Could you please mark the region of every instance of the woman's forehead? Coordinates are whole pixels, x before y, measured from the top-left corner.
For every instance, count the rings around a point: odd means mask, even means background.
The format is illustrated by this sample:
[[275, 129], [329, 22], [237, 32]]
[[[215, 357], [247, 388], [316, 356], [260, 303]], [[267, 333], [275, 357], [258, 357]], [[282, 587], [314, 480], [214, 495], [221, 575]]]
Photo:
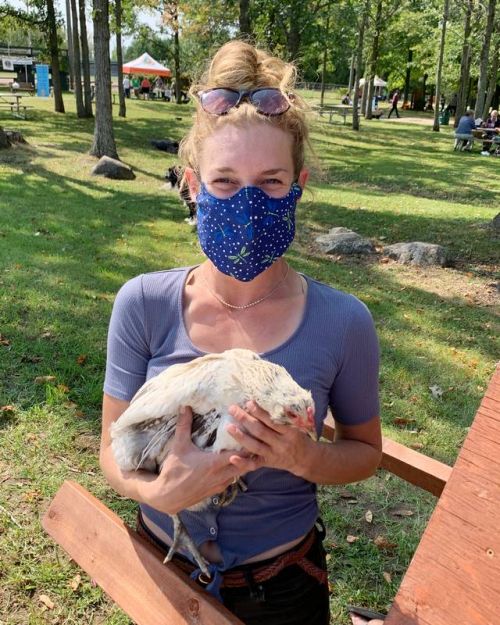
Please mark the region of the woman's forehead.
[[201, 147], [200, 166], [201, 170], [218, 171], [255, 171], [260, 173], [281, 170], [293, 172], [292, 135], [266, 122], [253, 123], [242, 125], [227, 123], [216, 128], [212, 134], [204, 140]]

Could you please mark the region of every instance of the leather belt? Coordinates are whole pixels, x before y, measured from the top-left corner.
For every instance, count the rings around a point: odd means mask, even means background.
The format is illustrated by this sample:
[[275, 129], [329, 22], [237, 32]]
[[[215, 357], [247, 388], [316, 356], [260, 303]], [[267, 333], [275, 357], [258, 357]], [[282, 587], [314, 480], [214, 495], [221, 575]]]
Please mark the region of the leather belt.
[[[322, 585], [328, 585], [328, 573], [316, 565], [305, 557], [312, 547], [316, 539], [316, 534], [314, 526], [303, 540], [296, 546], [268, 561], [264, 565], [258, 562], [220, 572], [223, 579], [221, 587], [235, 588], [248, 586], [249, 572], [252, 579], [256, 584], [260, 584], [276, 576], [284, 569], [292, 565], [297, 565]], [[145, 525], [139, 512], [137, 520], [137, 532], [151, 544], [165, 552], [169, 548], [156, 538]], [[176, 565], [187, 574], [191, 574], [197, 567], [181, 555], [175, 554], [172, 560]], [[201, 579], [202, 585], [205, 580]]]

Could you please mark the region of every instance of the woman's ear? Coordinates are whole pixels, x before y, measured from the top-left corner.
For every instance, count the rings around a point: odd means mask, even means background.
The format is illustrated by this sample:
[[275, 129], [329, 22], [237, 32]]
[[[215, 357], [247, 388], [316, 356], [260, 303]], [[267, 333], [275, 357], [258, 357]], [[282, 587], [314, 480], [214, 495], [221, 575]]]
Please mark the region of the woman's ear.
[[307, 181], [309, 177], [309, 170], [305, 168], [302, 168], [299, 174], [297, 181], [302, 190], [304, 189]]
[[184, 171], [184, 178], [189, 190], [192, 202], [195, 202], [200, 189], [200, 182], [198, 177], [194, 170], [190, 167], [186, 167]]

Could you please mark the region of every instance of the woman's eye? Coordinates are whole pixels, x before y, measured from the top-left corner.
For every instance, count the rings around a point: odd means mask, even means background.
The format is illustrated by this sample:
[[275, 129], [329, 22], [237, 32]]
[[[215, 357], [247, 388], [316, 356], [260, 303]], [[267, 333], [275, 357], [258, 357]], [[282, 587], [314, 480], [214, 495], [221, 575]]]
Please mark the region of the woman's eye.
[[220, 178], [213, 181], [213, 184], [235, 184], [234, 181], [231, 180], [227, 178]]
[[282, 184], [282, 181], [278, 179], [272, 178], [264, 180], [263, 184], [272, 184], [270, 185]]

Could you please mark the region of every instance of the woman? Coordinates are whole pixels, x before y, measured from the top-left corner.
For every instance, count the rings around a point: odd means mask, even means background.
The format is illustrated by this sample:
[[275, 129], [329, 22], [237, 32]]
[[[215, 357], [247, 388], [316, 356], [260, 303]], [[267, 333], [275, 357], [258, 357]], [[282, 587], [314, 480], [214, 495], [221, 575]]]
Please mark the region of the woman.
[[[193, 126], [181, 146], [187, 184], [198, 208], [198, 235], [207, 260], [198, 266], [157, 272], [132, 279], [122, 287], [116, 299], [109, 329], [107, 370], [104, 391], [101, 466], [111, 485], [122, 495], [140, 501], [140, 528], [158, 545], [166, 549], [173, 531], [167, 513], [175, 513], [206, 497], [213, 497], [213, 506], [202, 514], [183, 512], [183, 520], [203, 553], [222, 579], [220, 593], [225, 605], [247, 624], [326, 625], [329, 621], [328, 590], [321, 530], [317, 529], [316, 484], [341, 484], [361, 480], [373, 474], [380, 461], [381, 439], [378, 411], [378, 346], [371, 316], [363, 304], [350, 295], [335, 290], [293, 270], [282, 257], [295, 236], [294, 209], [309, 176], [303, 160], [308, 134], [302, 103], [292, 92], [295, 68], [243, 42], [233, 41], [218, 50], [200, 84], [191, 88], [197, 107]], [[235, 424], [227, 429], [245, 450], [241, 453], [206, 454], [193, 446], [190, 439], [191, 411], [186, 407], [178, 422], [173, 449], [159, 474], [120, 472], [110, 450], [109, 426], [119, 417], [143, 382], [172, 364], [186, 361], [208, 352], [219, 352], [236, 347], [252, 349], [268, 360], [283, 365], [300, 385], [311, 390], [316, 404], [316, 426], [319, 434], [329, 405], [336, 412], [336, 443], [316, 442], [294, 428], [274, 428], [267, 413], [252, 403], [245, 408], [231, 407]], [[243, 474], [248, 490], [227, 507], [218, 507], [217, 494]], [[177, 560], [189, 570], [195, 569], [180, 554]]]

